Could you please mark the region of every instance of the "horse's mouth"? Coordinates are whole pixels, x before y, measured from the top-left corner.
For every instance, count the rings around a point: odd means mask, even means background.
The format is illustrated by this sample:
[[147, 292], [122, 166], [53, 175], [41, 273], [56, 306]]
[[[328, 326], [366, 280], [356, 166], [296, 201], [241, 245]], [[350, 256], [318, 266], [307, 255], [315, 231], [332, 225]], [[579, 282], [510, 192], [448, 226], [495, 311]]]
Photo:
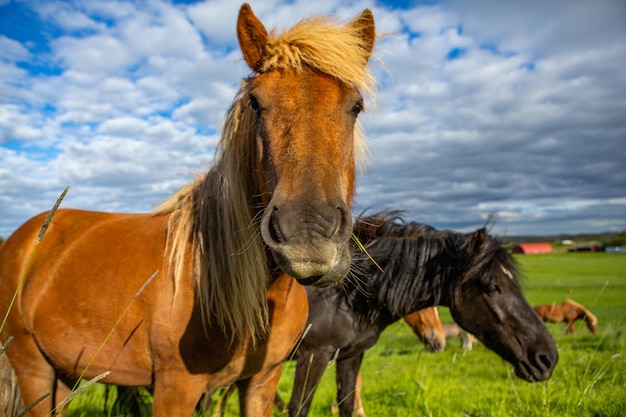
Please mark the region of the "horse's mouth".
[[323, 257], [317, 257], [318, 261], [312, 260], [317, 256], [311, 256], [305, 253], [290, 257], [290, 253], [282, 246], [272, 251], [278, 266], [288, 274], [296, 279], [298, 283], [305, 286], [326, 287], [335, 284], [340, 283], [349, 271], [350, 265], [350, 255], [346, 245], [342, 247], [335, 248], [335, 253], [326, 257], [331, 259], [326, 261]]
[[297, 282], [305, 286], [320, 286], [316, 284], [323, 278], [323, 274], [318, 276], [314, 276], [306, 278], [299, 278], [301, 279], [296, 278]]
[[[296, 281], [300, 284], [306, 286], [312, 286], [322, 288], [337, 284], [341, 282], [345, 276], [348, 270], [344, 266], [345, 261], [338, 261], [329, 271], [324, 274], [320, 275], [315, 275], [308, 277], [300, 277], [296, 276]], [[349, 266], [349, 259], [347, 262]]]
[[528, 382], [534, 382], [538, 381], [534, 374], [531, 366], [527, 362], [523, 361], [517, 363], [514, 367], [514, 371], [517, 377], [524, 380]]

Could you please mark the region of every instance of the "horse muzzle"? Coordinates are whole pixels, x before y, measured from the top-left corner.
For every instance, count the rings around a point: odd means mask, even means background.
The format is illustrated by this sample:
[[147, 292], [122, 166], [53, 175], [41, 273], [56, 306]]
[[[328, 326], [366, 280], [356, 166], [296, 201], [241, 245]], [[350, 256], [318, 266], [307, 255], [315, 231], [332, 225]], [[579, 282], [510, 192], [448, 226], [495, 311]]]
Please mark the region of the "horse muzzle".
[[303, 285], [327, 286], [341, 281], [350, 269], [350, 259], [349, 241], [352, 231], [352, 219], [349, 211], [343, 201], [335, 204], [325, 205], [306, 206], [302, 208], [290, 208], [271, 203], [266, 209], [261, 220], [261, 235], [265, 243], [269, 247], [278, 266], [284, 271]]
[[537, 381], [543, 381], [547, 380], [551, 377], [556, 365], [558, 361], [558, 353], [555, 347], [550, 347], [543, 351], [528, 352], [525, 358], [521, 358], [514, 363], [514, 368], [516, 375], [520, 378], [530, 382]]

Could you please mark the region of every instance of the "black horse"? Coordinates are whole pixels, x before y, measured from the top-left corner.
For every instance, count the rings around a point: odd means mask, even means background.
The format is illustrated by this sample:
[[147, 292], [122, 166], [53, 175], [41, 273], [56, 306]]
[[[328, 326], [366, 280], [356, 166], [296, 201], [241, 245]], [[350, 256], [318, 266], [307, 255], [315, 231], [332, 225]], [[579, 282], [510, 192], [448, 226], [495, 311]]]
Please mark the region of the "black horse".
[[408, 314], [426, 307], [440, 305], [448, 306], [455, 321], [500, 356], [514, 365], [516, 376], [528, 381], [542, 381], [550, 377], [559, 357], [552, 336], [525, 299], [517, 279], [519, 272], [513, 257], [484, 228], [468, 234], [437, 230], [429, 226], [416, 223], [405, 223], [397, 211], [385, 211], [357, 219], [353, 232], [365, 246], [368, 256], [362, 253], [354, 257], [352, 272], [343, 285], [321, 289], [307, 288], [310, 329], [301, 342], [295, 354], [297, 362], [294, 387], [288, 411], [291, 417], [307, 415], [316, 388], [329, 362], [336, 356], [338, 400], [341, 417], [349, 417], [353, 413], [355, 384], [364, 352], [375, 344], [384, 328]]

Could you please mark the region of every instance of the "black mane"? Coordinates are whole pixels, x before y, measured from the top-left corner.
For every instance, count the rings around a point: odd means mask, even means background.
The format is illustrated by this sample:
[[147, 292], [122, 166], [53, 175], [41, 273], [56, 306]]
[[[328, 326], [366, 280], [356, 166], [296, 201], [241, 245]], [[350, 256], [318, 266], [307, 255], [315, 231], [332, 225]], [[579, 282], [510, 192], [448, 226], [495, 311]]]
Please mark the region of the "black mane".
[[514, 259], [501, 245], [499, 241], [482, 228], [467, 234], [444, 230], [440, 231], [430, 226], [414, 222], [405, 222], [400, 211], [383, 211], [371, 215], [358, 217], [354, 226], [354, 234], [365, 248], [367, 254], [357, 247], [353, 255], [352, 272], [346, 279], [343, 288], [356, 312], [370, 320], [374, 320], [386, 310], [396, 319], [412, 312], [411, 307], [417, 303], [438, 305], [449, 292], [450, 288], [459, 289], [461, 285], [474, 280], [481, 280], [486, 286], [492, 277], [503, 275], [502, 268], [506, 268], [515, 278], [519, 274]]

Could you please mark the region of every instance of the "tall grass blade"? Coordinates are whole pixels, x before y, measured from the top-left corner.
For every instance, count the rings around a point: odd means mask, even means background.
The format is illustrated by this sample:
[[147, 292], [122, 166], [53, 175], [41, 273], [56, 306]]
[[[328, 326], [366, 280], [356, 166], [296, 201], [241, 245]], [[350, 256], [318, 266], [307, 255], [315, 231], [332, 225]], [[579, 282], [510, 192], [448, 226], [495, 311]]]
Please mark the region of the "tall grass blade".
[[66, 186], [62, 193], [57, 199], [53, 207], [44, 222], [39, 232], [24, 269], [10, 303], [2, 322], [0, 325], [0, 332], [2, 332], [13, 306], [27, 274], [39, 244], [43, 238], [51, 222], [53, 217], [65, 196], [69, 190], [69, 186]]
[[36, 243], [39, 244], [43, 238], [51, 222], [53, 217], [65, 196], [69, 190], [69, 186], [66, 186], [62, 193], [56, 201], [53, 207], [46, 218], [41, 228], [36, 240]]
[[13, 336], [9, 336], [4, 344], [0, 348], [0, 355], [4, 354], [4, 353], [13, 339]]
[[363, 253], [365, 253], [368, 257], [381, 272], [384, 272], [382, 268], [380, 266], [373, 258], [369, 253], [358, 237], [354, 234], [352, 234], [352, 239]]
[[106, 371], [90, 380], [71, 392], [64, 400], [63, 399], [52, 413], [56, 414], [61, 411], [66, 406], [77, 396], [84, 391], [97, 382], [103, 379], [109, 375], [111, 371]]
[[52, 394], [52, 392], [48, 392], [38, 398], [28, 406], [21, 412], [18, 415], [18, 417], [22, 417], [26, 415], [32, 408], [45, 399]]

